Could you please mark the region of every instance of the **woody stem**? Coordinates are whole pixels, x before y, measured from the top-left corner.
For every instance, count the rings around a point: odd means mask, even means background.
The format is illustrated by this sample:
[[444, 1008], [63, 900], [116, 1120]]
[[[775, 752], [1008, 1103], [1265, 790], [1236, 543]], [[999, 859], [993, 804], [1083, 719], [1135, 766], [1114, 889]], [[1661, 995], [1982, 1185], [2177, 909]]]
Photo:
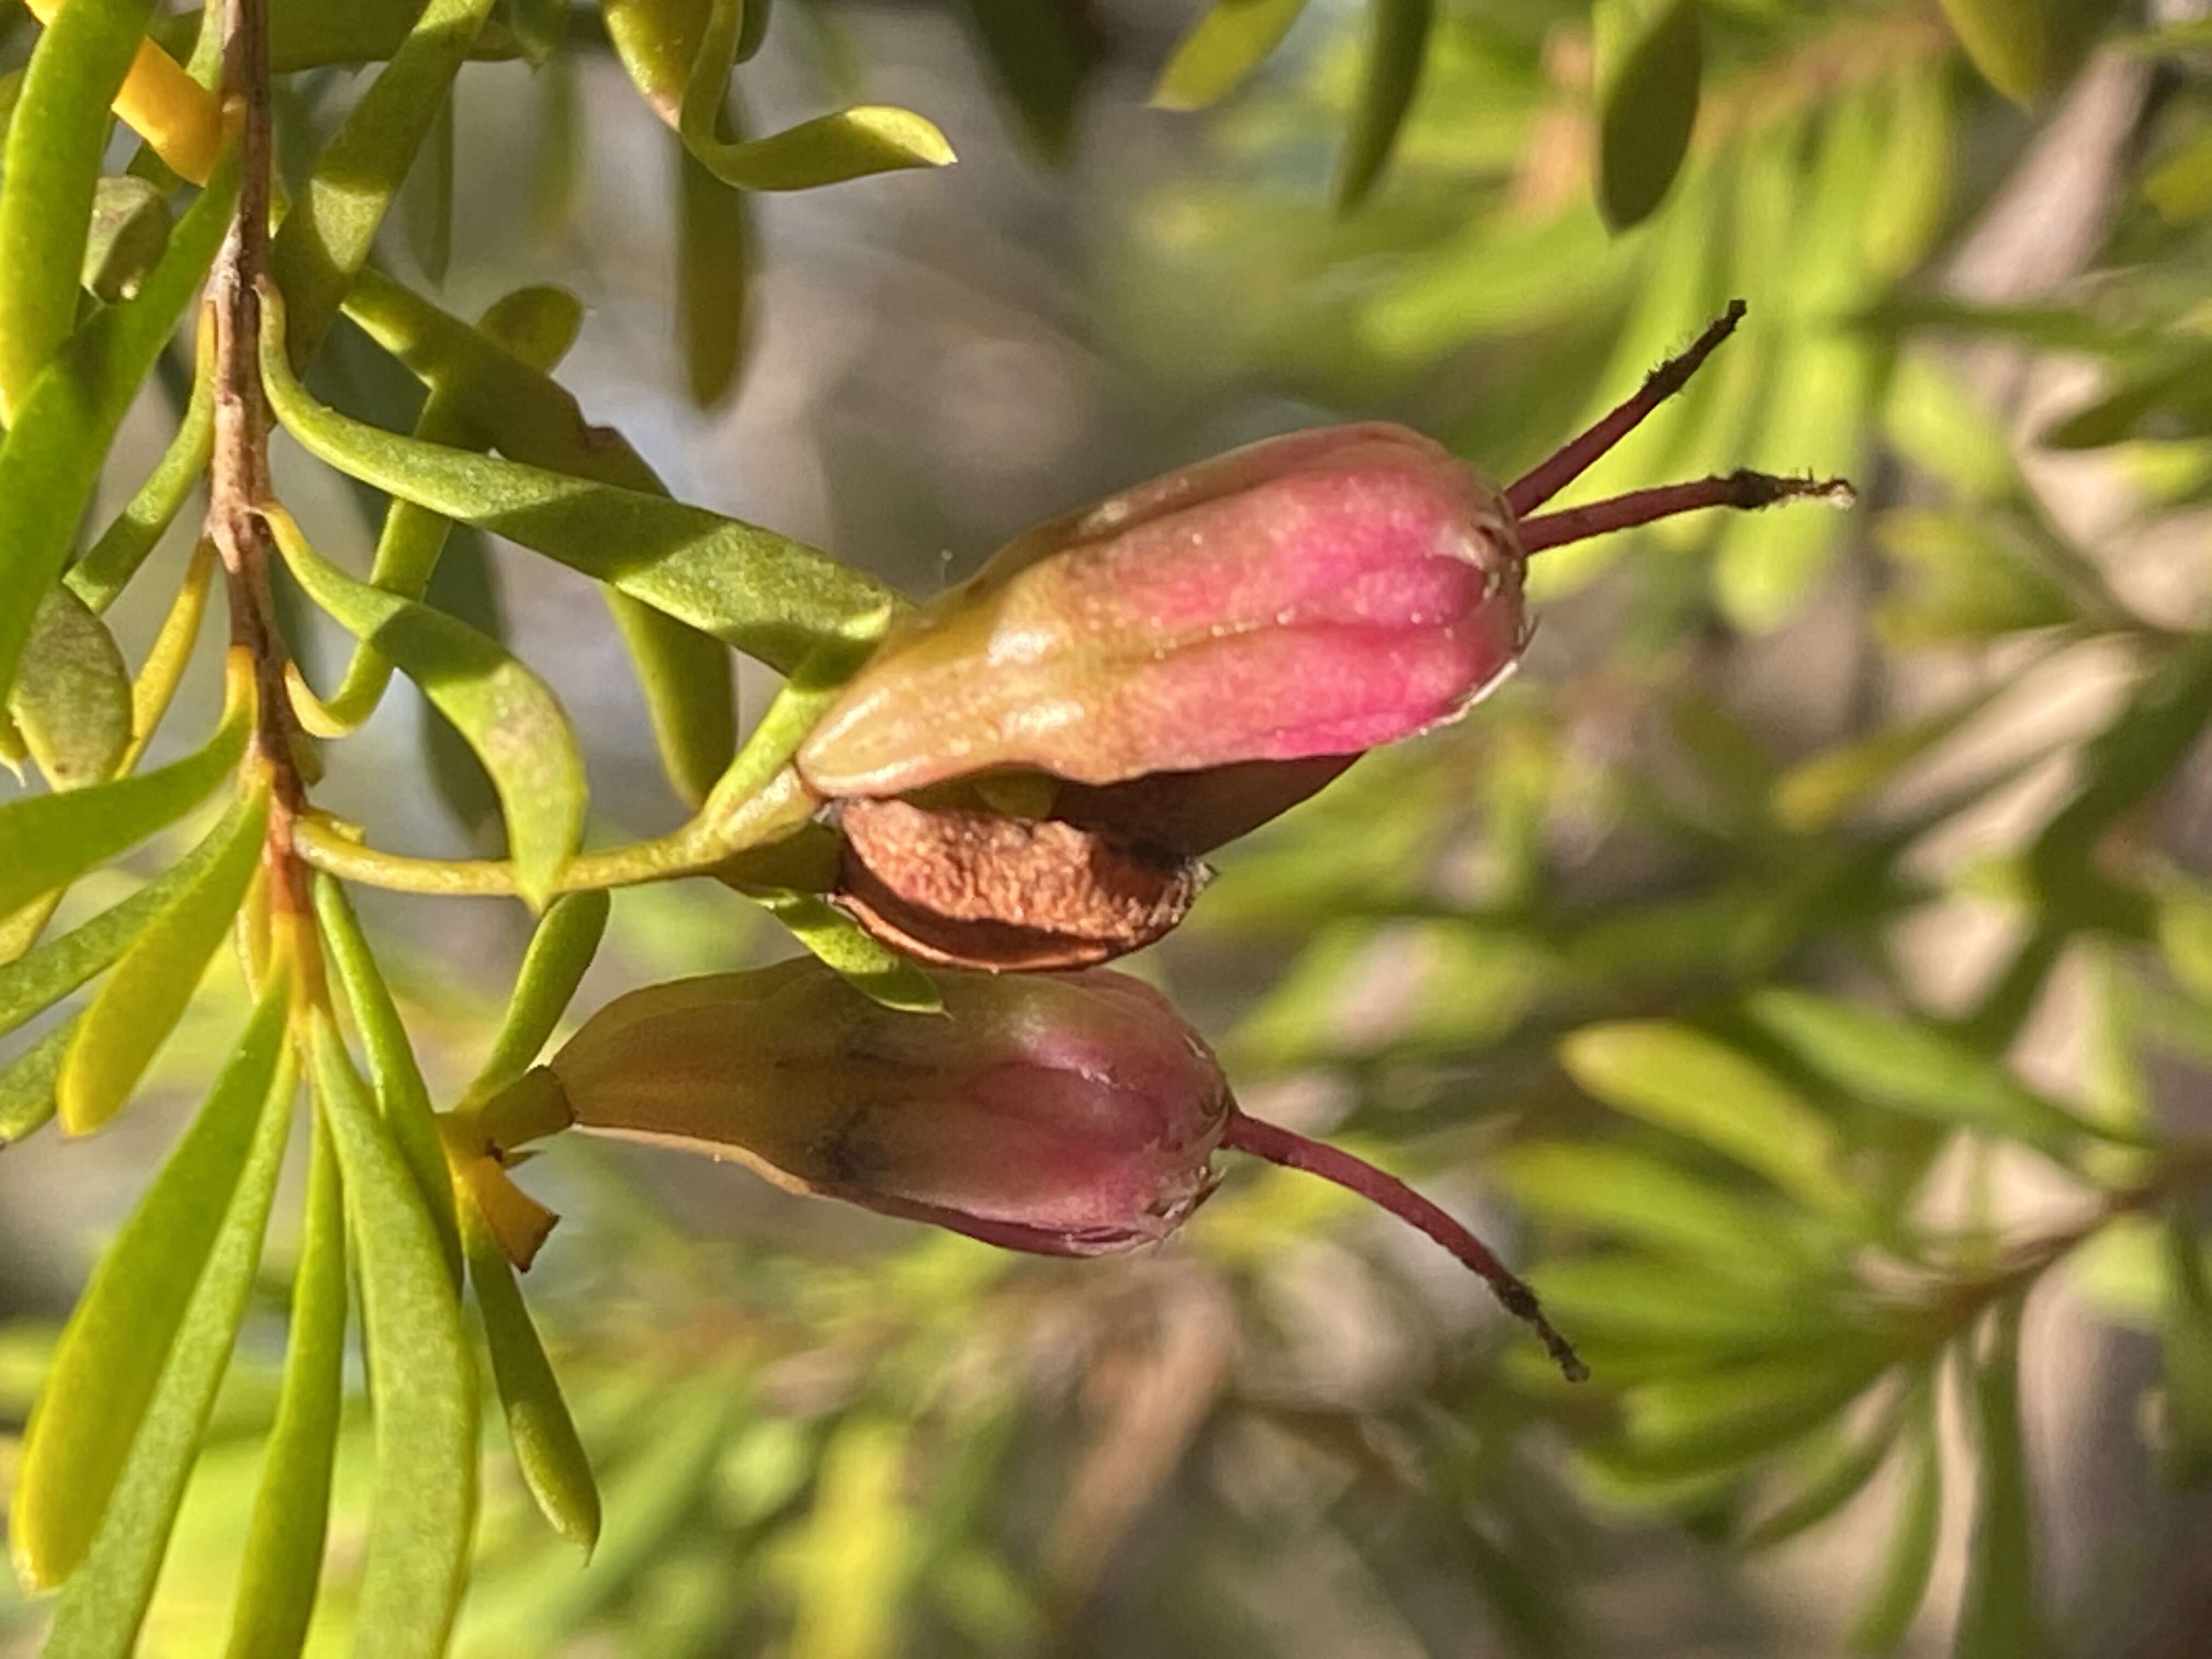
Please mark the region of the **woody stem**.
[[1532, 1289], [1507, 1268], [1480, 1239], [1451, 1216], [1400, 1180], [1344, 1152], [1231, 1108], [1221, 1145], [1334, 1182], [1371, 1201], [1421, 1231], [1484, 1279], [1504, 1307], [1534, 1329], [1568, 1381], [1585, 1381], [1589, 1372], [1566, 1340], [1548, 1322]]
[[1787, 477], [1740, 470], [1729, 475], [1632, 492], [1581, 507], [1524, 520], [1519, 527], [1521, 546], [1525, 554], [1644, 524], [1685, 512], [1711, 507], [1756, 509], [1793, 499], [1822, 499], [1838, 506], [1848, 506], [1856, 497], [1851, 485], [1845, 480]]
[[1681, 388], [1711, 354], [1734, 330], [1747, 312], [1743, 301], [1731, 300], [1723, 315], [1714, 320], [1685, 352], [1664, 362], [1649, 374], [1637, 393], [1510, 486], [1505, 495], [1516, 515], [1525, 515], [1547, 500], [1586, 470], [1657, 407]]

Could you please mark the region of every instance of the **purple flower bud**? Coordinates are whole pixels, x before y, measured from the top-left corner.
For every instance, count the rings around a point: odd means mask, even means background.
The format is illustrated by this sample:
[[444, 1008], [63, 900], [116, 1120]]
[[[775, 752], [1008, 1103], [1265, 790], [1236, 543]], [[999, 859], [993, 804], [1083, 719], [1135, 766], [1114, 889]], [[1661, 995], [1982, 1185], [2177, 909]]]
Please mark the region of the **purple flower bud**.
[[1163, 998], [1141, 982], [1107, 971], [1042, 978], [945, 977], [945, 1018], [893, 1013], [861, 997], [811, 957], [761, 970], [684, 981], [631, 994], [599, 1011], [550, 1064], [577, 1127], [737, 1158], [778, 1185], [952, 1229], [1002, 1246], [1042, 1254], [1085, 1255], [1129, 1249], [1170, 1233], [1212, 1187], [1209, 1164], [1230, 1108], [1228, 1088], [1215, 1058]]
[[1534, 1297], [1467, 1228], [1403, 1183], [1349, 1154], [1240, 1112], [1213, 1054], [1163, 997], [1138, 981], [1104, 969], [1045, 976], [942, 975], [945, 1018], [895, 1012], [861, 996], [817, 961], [807, 957], [757, 971], [686, 980], [631, 993], [595, 1013], [552, 1060], [486, 1105], [459, 1133], [470, 1150], [503, 1162], [519, 1143], [567, 1126], [740, 1160], [777, 1185], [945, 1227], [1000, 1246], [1036, 1254], [1085, 1256], [1127, 1250], [1166, 1238], [1213, 1189], [1212, 1154], [1226, 1146], [1342, 1184], [1420, 1230], [1486, 1279], [1506, 1307], [1536, 1330], [1571, 1378], [1583, 1375], [1579, 1360], [1547, 1322]]
[[1353, 754], [1453, 719], [1512, 668], [1523, 640], [1520, 553], [1505, 501], [1436, 443], [1401, 427], [1369, 423], [1291, 434], [1185, 469], [1029, 532], [1000, 552], [975, 578], [915, 612], [870, 659], [799, 751], [799, 771], [814, 789], [831, 798], [894, 796], [976, 773], [1024, 768], [1092, 787], [1237, 764]]

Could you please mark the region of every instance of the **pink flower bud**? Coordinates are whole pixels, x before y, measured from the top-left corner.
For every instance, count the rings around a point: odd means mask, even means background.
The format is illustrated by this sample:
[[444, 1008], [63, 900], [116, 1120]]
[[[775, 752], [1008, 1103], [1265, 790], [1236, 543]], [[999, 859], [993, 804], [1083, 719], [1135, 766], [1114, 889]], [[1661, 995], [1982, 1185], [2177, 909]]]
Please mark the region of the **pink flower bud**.
[[1401, 427], [1367, 423], [1291, 434], [1177, 471], [1028, 532], [1001, 551], [975, 578], [915, 612], [870, 659], [799, 751], [799, 769], [826, 797], [886, 797], [980, 772], [1025, 768], [1088, 786], [1247, 763], [1352, 754], [1453, 719], [1512, 668], [1523, 641], [1520, 556], [1511, 514], [1500, 496], [1437, 444]]
[[1424, 1232], [1486, 1279], [1506, 1308], [1536, 1330], [1571, 1378], [1584, 1373], [1528, 1291], [1468, 1230], [1409, 1187], [1349, 1154], [1240, 1112], [1213, 1054], [1163, 997], [1139, 981], [1104, 969], [1046, 976], [942, 975], [943, 1018], [893, 1012], [861, 996], [812, 957], [756, 971], [687, 980], [635, 992], [600, 1009], [552, 1060], [486, 1105], [459, 1135], [470, 1150], [503, 1162], [517, 1144], [567, 1126], [740, 1160], [777, 1185], [951, 1229], [996, 1245], [1037, 1254], [1085, 1256], [1127, 1250], [1167, 1237], [1213, 1189], [1212, 1154], [1224, 1146], [1316, 1175], [1357, 1192]]

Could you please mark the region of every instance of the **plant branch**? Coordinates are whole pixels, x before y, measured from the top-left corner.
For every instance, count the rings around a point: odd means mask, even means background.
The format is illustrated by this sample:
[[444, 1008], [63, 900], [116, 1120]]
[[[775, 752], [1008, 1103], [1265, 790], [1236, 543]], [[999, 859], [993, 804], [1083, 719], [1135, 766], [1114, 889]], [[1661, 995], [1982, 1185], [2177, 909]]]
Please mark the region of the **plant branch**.
[[214, 315], [213, 435], [206, 529], [224, 568], [233, 643], [248, 652], [254, 665], [258, 696], [253, 752], [270, 782], [271, 803], [264, 858], [272, 915], [307, 913], [307, 872], [292, 851], [293, 825], [306, 800], [293, 746], [294, 731], [285, 677], [288, 652], [275, 621], [268, 580], [270, 538], [259, 510], [270, 495], [268, 459], [269, 410], [259, 374], [260, 305], [258, 284], [268, 264], [272, 156], [266, 0], [230, 0], [224, 17], [224, 97], [242, 117], [240, 186], [233, 222], [210, 282], [209, 302]]

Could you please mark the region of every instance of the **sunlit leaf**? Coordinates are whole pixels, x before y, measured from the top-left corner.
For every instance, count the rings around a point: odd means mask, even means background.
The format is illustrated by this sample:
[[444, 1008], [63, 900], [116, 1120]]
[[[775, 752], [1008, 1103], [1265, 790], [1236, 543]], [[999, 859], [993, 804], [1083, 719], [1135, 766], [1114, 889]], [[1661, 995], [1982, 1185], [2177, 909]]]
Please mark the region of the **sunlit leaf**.
[[81, 1135], [100, 1127], [125, 1104], [151, 1060], [180, 1018], [216, 948], [232, 928], [260, 863], [269, 802], [266, 788], [257, 788], [228, 814], [217, 833], [221, 848], [199, 876], [148, 922], [119, 959], [82, 1017], [56, 1085], [59, 1119], [65, 1132]]
[[80, 273], [109, 122], [109, 106], [128, 72], [151, 11], [150, 0], [72, 0], [39, 35], [26, 70], [0, 167], [0, 417], [12, 425], [21, 419], [29, 387], [74, 326]]
[[1612, 1107], [1710, 1146], [1771, 1180], [1778, 1187], [1826, 1212], [1856, 1217], [1864, 1206], [1841, 1173], [1842, 1143], [1830, 1122], [1775, 1076], [1739, 1051], [1687, 1026], [1649, 1020], [1585, 1027], [1562, 1042], [1559, 1057], [1577, 1084]]
[[541, 1511], [555, 1530], [590, 1553], [599, 1539], [600, 1502], [593, 1473], [504, 1253], [473, 1203], [464, 1203], [460, 1212], [464, 1245], [517, 1465]]
[[582, 757], [574, 732], [551, 690], [492, 640], [451, 617], [355, 580], [317, 555], [287, 514], [271, 506], [264, 513], [289, 569], [313, 600], [349, 630], [398, 665], [469, 742], [497, 788], [508, 834], [518, 890], [534, 904], [545, 901], [580, 839], [587, 802]]
[[0, 805], [0, 916], [66, 883], [180, 817], [211, 793], [239, 763], [247, 736], [247, 712], [235, 696], [222, 723], [208, 744], [162, 769], [68, 793], [36, 796]]
[[53, 1659], [125, 1659], [137, 1650], [138, 1634], [215, 1401], [246, 1310], [289, 1132], [295, 1074], [292, 1055], [287, 1048], [263, 1097], [250, 1100], [252, 1139], [242, 1167], [220, 1198], [219, 1224], [208, 1243], [185, 1302], [179, 1308], [158, 1376], [145, 1378], [151, 1391], [88, 1552], [62, 1591], [46, 1651]]
[[553, 1034], [599, 945], [611, 909], [611, 900], [604, 890], [564, 896], [548, 909], [531, 939], [497, 1036], [470, 1091], [472, 1096], [485, 1099], [520, 1077], [534, 1061]]
[[55, 1114], [54, 1084], [77, 1022], [72, 1018], [58, 1025], [0, 1066], [0, 1149], [24, 1139], [48, 1122]]
[[2032, 1540], [2031, 1494], [2021, 1425], [2019, 1347], [2021, 1301], [2014, 1296], [2002, 1303], [1991, 1316], [1985, 1350], [1972, 1362], [1973, 1434], [1978, 1477], [1966, 1575], [1954, 1636], [1954, 1659], [2030, 1659], [2047, 1650], [2038, 1604]]
[[1745, 1005], [1751, 1018], [1819, 1076], [1858, 1098], [1936, 1122], [2019, 1139], [2054, 1154], [2063, 1154], [2089, 1130], [2067, 1109], [2020, 1083], [2001, 1063], [1925, 1021], [1884, 1012], [1850, 1002], [1779, 986], [1756, 992]]
[[908, 959], [883, 945], [817, 894], [743, 885], [738, 888], [767, 908], [806, 949], [866, 995], [885, 1006], [909, 1012], [941, 1013], [943, 999], [927, 973]]
[[40, 605], [8, 702], [8, 712], [30, 754], [53, 789], [80, 788], [111, 775], [130, 741], [132, 727], [130, 678], [118, 647], [100, 619], [66, 587], [50, 589]]
[[345, 1226], [339, 1175], [328, 1125], [316, 1115], [301, 1243], [294, 1283], [281, 1396], [269, 1441], [240, 1572], [228, 1659], [287, 1659], [302, 1650], [320, 1576], [341, 1407], [348, 1297]]
[[890, 1421], [857, 1417], [842, 1423], [824, 1449], [812, 1511], [788, 1563], [796, 1613], [788, 1651], [793, 1659], [885, 1659], [899, 1647], [897, 1616], [914, 1560], [915, 1534], [902, 1495], [907, 1436], [905, 1427]]
[[272, 242], [270, 266], [290, 309], [291, 349], [301, 362], [313, 355], [349, 287], [365, 263], [384, 217], [448, 96], [453, 77], [492, 8], [493, 0], [429, 0], [403, 44], [360, 96], [315, 163]]
[[174, 520], [208, 465], [212, 444], [214, 356], [211, 314], [203, 310], [191, 395], [174, 437], [140, 488], [88, 550], [64, 573], [64, 584], [97, 613], [112, 605]]
[[313, 881], [313, 897], [331, 975], [345, 994], [345, 1005], [361, 1036], [378, 1109], [415, 1178], [441, 1240], [453, 1283], [459, 1285], [461, 1261], [448, 1167], [427, 1088], [395, 1002], [340, 884], [334, 877], [319, 873]]
[[64, 1331], [25, 1436], [10, 1515], [10, 1539], [18, 1575], [33, 1588], [55, 1587], [76, 1570], [90, 1547], [243, 1171], [279, 1066], [289, 991], [281, 984], [264, 995], [206, 1102], [96, 1268]]
[[1234, 91], [1283, 40], [1303, 11], [1307, 0], [1215, 0], [1177, 46], [1154, 88], [1151, 100], [1157, 107], [1184, 111], [1201, 108]]
[[366, 1560], [356, 1614], [357, 1628], [375, 1632], [377, 1651], [398, 1659], [442, 1655], [465, 1583], [476, 1510], [477, 1418], [474, 1363], [466, 1345], [457, 1295], [422, 1194], [326, 1018], [317, 1016], [312, 1028], [313, 1069], [319, 1105], [330, 1125], [343, 1179], [347, 1216], [362, 1286], [364, 1334], [374, 1381], [376, 1466]]
[[1908, 1633], [1926, 1596], [1937, 1548], [1942, 1507], [1941, 1458], [1936, 1437], [1933, 1386], [1923, 1385], [1905, 1419], [1899, 1452], [1905, 1461], [1905, 1485], [1894, 1516], [1879, 1576], [1850, 1631], [1851, 1645], [1863, 1651], [1887, 1651], [1899, 1644]]
[[1387, 166], [1420, 77], [1433, 17], [1433, 0], [1370, 0], [1370, 32], [1365, 71], [1335, 173], [1334, 200], [1340, 211], [1349, 211], [1363, 203]]
[[[115, 430], [210, 265], [229, 218], [236, 188], [236, 168], [226, 164], [179, 222], [161, 260], [131, 301], [101, 308], [64, 344], [53, 361], [23, 389], [0, 451], [0, 695], [11, 685], [40, 602], [60, 573]], [[75, 302], [75, 255], [70, 269], [70, 297]]]
[[1981, 404], [1960, 382], [1936, 352], [1926, 349], [1904, 353], [1891, 374], [1883, 414], [1884, 435], [1917, 467], [1937, 477], [1958, 495], [1976, 502], [1999, 500], [2015, 494], [2021, 486], [2021, 471], [2008, 437], [1995, 411]]
[[1615, 230], [1627, 229], [1647, 217], [1662, 200], [1686, 154], [1699, 103], [1702, 48], [1698, 0], [1600, 0], [1593, 13], [1596, 83], [1599, 88], [1598, 203], [1607, 222]]
[[282, 359], [281, 334], [273, 330], [264, 343], [263, 374], [279, 418], [313, 454], [380, 489], [501, 535], [568, 564], [787, 672], [824, 641], [868, 636], [875, 629], [890, 597], [863, 577], [790, 538], [661, 497], [425, 444], [357, 422], [313, 401]]
[[957, 157], [941, 132], [930, 120], [901, 107], [865, 105], [811, 119], [782, 131], [742, 142], [724, 141], [718, 129], [742, 28], [744, 0], [714, 0], [708, 20], [683, 88], [678, 125], [686, 148], [706, 169], [729, 186], [756, 191], [805, 190], [889, 171], [950, 165]]
[[747, 341], [752, 256], [750, 210], [743, 195], [721, 184], [686, 150], [678, 149], [676, 163], [678, 226], [678, 297], [687, 383], [693, 404], [704, 410], [720, 405], [734, 388]]

